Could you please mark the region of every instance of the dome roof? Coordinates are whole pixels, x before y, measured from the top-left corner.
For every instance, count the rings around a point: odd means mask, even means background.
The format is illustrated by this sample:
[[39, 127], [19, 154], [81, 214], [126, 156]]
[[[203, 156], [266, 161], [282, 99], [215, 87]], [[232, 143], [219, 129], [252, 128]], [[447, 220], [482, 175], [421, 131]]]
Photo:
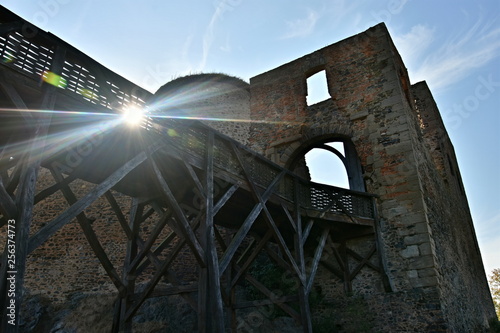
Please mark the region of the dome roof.
[[158, 89], [155, 93], [153, 99], [157, 98], [161, 96], [169, 95], [178, 93], [180, 90], [184, 90], [188, 87], [192, 88], [197, 85], [202, 86], [209, 84], [212, 86], [214, 85], [221, 84], [230, 85], [240, 89], [248, 90], [250, 85], [242, 79], [224, 74], [216, 73], [205, 73], [203, 74], [197, 74], [189, 75], [177, 78], [167, 83]]

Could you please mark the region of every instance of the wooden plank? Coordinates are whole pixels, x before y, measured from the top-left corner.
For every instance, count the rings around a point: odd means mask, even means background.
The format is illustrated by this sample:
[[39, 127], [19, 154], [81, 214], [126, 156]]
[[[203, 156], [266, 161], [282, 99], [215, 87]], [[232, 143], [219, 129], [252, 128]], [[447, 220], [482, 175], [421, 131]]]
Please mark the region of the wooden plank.
[[16, 21], [14, 22], [2, 23], [0, 26], [0, 35], [4, 36], [10, 32], [22, 30], [21, 29], [24, 24], [27, 24], [27, 22], [21, 21]]
[[35, 234], [29, 239], [28, 253], [30, 253], [43, 243], [63, 226], [68, 223], [96, 200], [120, 181], [131, 171], [146, 160], [147, 156], [145, 152], [141, 152], [115, 171], [106, 179], [64, 212]]
[[177, 201], [170, 188], [163, 177], [152, 155], [151, 154], [150, 161], [160, 186], [163, 192], [167, 198], [167, 200], [173, 212], [177, 219], [176, 220], [178, 226], [186, 239], [188, 245], [191, 249], [195, 257], [201, 266], [204, 267], [206, 266], [205, 258], [205, 254], [199, 242], [189, 224], [182, 210]]
[[270, 248], [269, 243], [267, 243], [265, 247], [266, 251], [269, 255], [279, 266], [293, 274], [293, 269], [291, 265], [284, 259], [283, 259], [281, 255]]

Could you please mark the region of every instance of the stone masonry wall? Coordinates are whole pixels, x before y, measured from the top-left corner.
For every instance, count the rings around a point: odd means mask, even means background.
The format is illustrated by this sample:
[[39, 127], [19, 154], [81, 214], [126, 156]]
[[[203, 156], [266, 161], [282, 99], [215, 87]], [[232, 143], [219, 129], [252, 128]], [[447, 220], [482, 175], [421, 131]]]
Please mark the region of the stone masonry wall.
[[421, 82], [412, 86], [412, 93], [416, 101], [421, 121], [421, 128], [426, 145], [433, 157], [421, 165], [425, 172], [422, 180], [426, 195], [426, 209], [435, 243], [437, 262], [437, 270], [443, 310], [455, 331], [461, 331], [476, 330], [486, 325], [495, 315], [479, 248], [476, 240], [474, 228], [453, 147], [442, 122], [439, 111], [425, 82]]
[[[250, 146], [275, 162], [285, 166], [317, 142], [330, 138], [347, 137], [353, 142], [360, 158], [367, 191], [378, 195], [378, 209], [380, 214], [381, 254], [393, 291], [419, 293], [424, 299], [430, 295], [429, 304], [440, 303], [439, 309], [426, 307], [425, 301], [411, 305], [414, 311], [436, 323], [447, 322], [438, 329], [474, 329], [487, 326], [484, 318], [474, 319], [486, 298], [486, 282], [464, 273], [466, 265], [461, 266], [460, 261], [471, 260], [475, 271], [481, 271], [482, 264], [478, 256], [473, 233], [454, 228], [464, 241], [460, 247], [445, 229], [445, 225], [462, 215], [467, 230], [471, 229], [470, 216], [465, 200], [456, 201], [457, 208], [446, 215], [438, 212], [449, 204], [439, 198], [441, 179], [446, 173], [442, 163], [433, 163], [441, 156], [430, 150], [423, 132], [422, 115], [418, 113], [405, 67], [390, 38], [384, 25], [379, 25], [360, 34], [312, 53], [251, 79], [251, 115], [254, 120], [265, 120], [270, 124], [253, 124], [251, 128]], [[306, 78], [320, 70], [325, 70], [331, 99], [312, 106], [306, 104], [307, 87]], [[460, 305], [452, 304], [459, 299], [465, 299], [463, 295], [467, 295], [471, 314], [469, 318], [458, 320]], [[463, 288], [454, 290], [453, 271], [445, 272], [449, 267], [463, 267], [454, 271], [461, 274]], [[449, 157], [458, 175], [454, 153]], [[403, 309], [398, 320], [406, 322]], [[391, 311], [380, 311], [378, 315], [383, 317]], [[459, 260], [451, 253], [462, 252]], [[435, 200], [441, 207], [431, 206]], [[409, 305], [400, 303], [401, 309]], [[478, 281], [481, 288], [475, 287]]]

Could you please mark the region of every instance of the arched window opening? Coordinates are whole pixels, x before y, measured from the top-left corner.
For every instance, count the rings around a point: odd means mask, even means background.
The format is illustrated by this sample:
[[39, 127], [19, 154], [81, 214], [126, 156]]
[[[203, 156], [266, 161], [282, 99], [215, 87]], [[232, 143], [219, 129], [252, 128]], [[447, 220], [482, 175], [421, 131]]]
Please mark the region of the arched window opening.
[[328, 185], [350, 189], [347, 171], [343, 162], [337, 155], [327, 150], [319, 148], [314, 148], [305, 155], [306, 163], [310, 173], [311, 181]]
[[348, 189], [362, 192], [366, 191], [361, 164], [359, 159], [353, 142], [348, 139], [343, 138], [329, 141], [327, 140], [311, 144], [301, 149], [302, 153], [295, 156], [290, 162], [288, 168], [298, 175], [315, 182]]
[[326, 75], [326, 71], [322, 70], [307, 78], [307, 98], [306, 98], [308, 106], [318, 103], [331, 98], [330, 94], [329, 94]]

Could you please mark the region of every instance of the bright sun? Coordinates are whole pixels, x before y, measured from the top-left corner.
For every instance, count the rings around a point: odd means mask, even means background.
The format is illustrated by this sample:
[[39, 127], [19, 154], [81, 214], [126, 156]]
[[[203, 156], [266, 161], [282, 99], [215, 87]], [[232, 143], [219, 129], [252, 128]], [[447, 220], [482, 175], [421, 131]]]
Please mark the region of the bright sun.
[[122, 117], [123, 117], [124, 122], [131, 126], [135, 126], [140, 125], [144, 117], [144, 111], [141, 109], [137, 107], [128, 107], [128, 108], [124, 110]]

